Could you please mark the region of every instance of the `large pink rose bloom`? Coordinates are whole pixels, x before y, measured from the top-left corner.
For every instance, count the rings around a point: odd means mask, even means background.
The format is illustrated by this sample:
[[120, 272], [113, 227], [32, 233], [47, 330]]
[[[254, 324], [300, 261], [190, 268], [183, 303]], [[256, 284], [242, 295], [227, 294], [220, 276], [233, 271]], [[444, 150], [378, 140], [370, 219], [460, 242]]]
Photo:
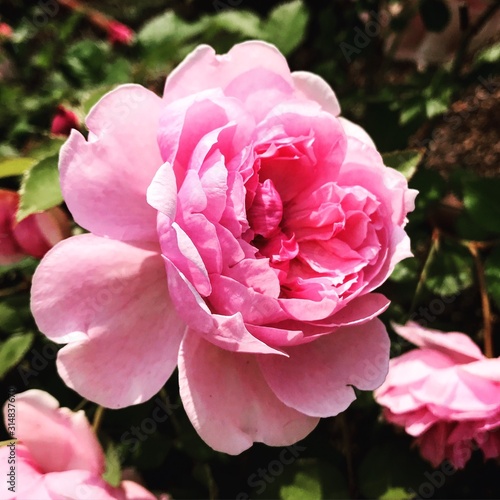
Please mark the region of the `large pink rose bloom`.
[[418, 324], [410, 322], [405, 326], [395, 326], [397, 333], [420, 348], [391, 360], [389, 373], [385, 382], [375, 393], [376, 401], [384, 407], [384, 416], [391, 423], [404, 427], [407, 433], [415, 437], [423, 456], [436, 467], [446, 458], [457, 468], [464, 468], [474, 449], [481, 448], [486, 458], [500, 457], [500, 358], [493, 359], [485, 358], [476, 344], [466, 334], [454, 332], [446, 333], [422, 328]]
[[84, 396], [112, 409], [143, 402], [158, 392], [178, 364], [181, 399], [194, 426], [210, 447], [237, 454], [257, 441], [273, 445], [287, 445], [305, 437], [316, 425], [319, 418], [339, 414], [356, 398], [352, 385], [369, 390], [382, 384], [388, 365], [389, 342], [384, 326], [376, 317], [389, 303], [382, 295], [370, 293], [388, 277], [396, 262], [410, 255], [408, 239], [402, 227], [415, 198], [402, 175], [385, 166], [365, 131], [342, 118], [334, 92], [320, 77], [304, 72], [290, 73], [285, 59], [275, 47], [261, 42], [246, 42], [219, 57], [210, 46], [199, 46], [167, 79], [163, 99], [139, 85], [124, 85], [103, 97], [88, 115], [89, 140], [74, 130], [61, 152], [60, 167], [63, 195], [76, 221], [92, 233], [75, 237], [57, 246], [41, 263], [34, 278], [32, 308], [40, 330], [56, 342], [69, 343], [59, 352], [58, 369], [65, 382]]
[[[11, 416], [15, 429], [15, 436], [19, 441], [13, 446], [4, 446], [0, 448], [0, 468], [2, 475], [0, 490], [0, 498], [5, 500], [86, 499], [113, 500], [154, 500], [155, 496], [133, 481], [123, 481], [119, 487], [112, 487], [101, 478], [105, 470], [105, 460], [103, 452], [87, 420], [83, 411], [73, 412], [67, 408], [60, 408], [57, 400], [50, 395], [40, 390], [29, 390], [16, 396], [15, 403], [4, 405], [4, 415], [6, 428], [10, 426], [9, 415], [15, 407], [15, 416]], [[15, 456], [15, 476], [14, 485], [10, 485], [8, 473], [11, 469], [13, 456]]]

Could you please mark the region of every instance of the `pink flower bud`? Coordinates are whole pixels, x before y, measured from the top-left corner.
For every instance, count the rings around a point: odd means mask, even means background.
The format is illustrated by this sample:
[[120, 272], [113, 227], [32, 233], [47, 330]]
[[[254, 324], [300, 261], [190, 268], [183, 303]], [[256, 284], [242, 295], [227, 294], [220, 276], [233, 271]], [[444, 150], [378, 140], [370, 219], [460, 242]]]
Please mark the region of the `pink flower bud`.
[[119, 44], [130, 45], [134, 38], [134, 31], [127, 26], [117, 21], [114, 20], [109, 22], [108, 27], [108, 39], [111, 43], [115, 44], [115, 43]]
[[68, 217], [58, 206], [49, 210], [31, 215], [19, 222], [16, 221], [16, 214], [19, 203], [19, 196], [17, 192], [0, 189], [0, 265], [6, 265], [14, 263], [29, 255], [38, 258], [43, 257], [47, 251], [60, 241], [70, 235], [70, 223]]
[[11, 38], [13, 31], [10, 25], [6, 24], [7, 23], [0, 22], [0, 39], [7, 39]]
[[57, 111], [52, 121], [50, 130], [52, 134], [57, 135], [65, 136], [69, 136], [70, 132], [72, 128], [78, 129], [80, 124], [78, 118], [75, 113], [61, 105], [57, 105]]

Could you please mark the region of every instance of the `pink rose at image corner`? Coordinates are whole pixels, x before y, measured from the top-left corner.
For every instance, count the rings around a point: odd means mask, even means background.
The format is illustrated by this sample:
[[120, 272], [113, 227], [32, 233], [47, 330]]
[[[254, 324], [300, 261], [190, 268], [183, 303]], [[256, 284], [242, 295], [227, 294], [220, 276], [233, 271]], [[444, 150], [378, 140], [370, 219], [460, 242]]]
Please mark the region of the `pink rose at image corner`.
[[55, 135], [62, 136], [69, 136], [72, 129], [79, 129], [80, 125], [80, 122], [77, 116], [74, 112], [62, 105], [58, 105], [56, 111], [54, 118], [52, 119], [50, 132]]
[[283, 447], [306, 437], [322, 418], [340, 413], [356, 398], [352, 385], [365, 391], [382, 384], [388, 368], [389, 340], [384, 325], [375, 317], [387, 308], [389, 300], [372, 291], [387, 279], [396, 263], [411, 255], [408, 237], [403, 228], [416, 196], [400, 173], [385, 166], [368, 135], [358, 126], [340, 117], [340, 108], [334, 92], [319, 76], [306, 72], [291, 72], [283, 55], [271, 44], [252, 40], [233, 47], [228, 54], [218, 56], [210, 46], [198, 46], [167, 78], [163, 98], [138, 85], [123, 85], [100, 99], [86, 119], [90, 140], [73, 130], [60, 155], [60, 172], [63, 195], [76, 222], [91, 232], [62, 242], [47, 255], [34, 274], [31, 307], [40, 330], [55, 342], [67, 344], [59, 352], [57, 368], [66, 384], [87, 398], [113, 409], [144, 402], [160, 390], [178, 365], [180, 392], [184, 407], [199, 435], [216, 450], [236, 455], [257, 442]]
[[[137, 483], [130, 481], [122, 481], [119, 487], [113, 487], [101, 478], [105, 470], [105, 455], [83, 411], [73, 412], [67, 408], [60, 408], [57, 400], [49, 394], [40, 390], [33, 389], [16, 395], [15, 408], [15, 436], [18, 440], [15, 446], [0, 446], [0, 469], [2, 473], [0, 496], [3, 500], [23, 500], [53, 498], [114, 500], [155, 500], [155, 496]], [[9, 482], [12, 452], [16, 455], [14, 485]], [[5, 424], [8, 428], [8, 402], [4, 406]]]
[[4, 189], [0, 189], [0, 265], [8, 265], [13, 264], [28, 256], [42, 258], [49, 249], [62, 240], [70, 236], [71, 230], [69, 219], [61, 208], [55, 207], [43, 212], [33, 214], [17, 223], [16, 216], [19, 203], [19, 196], [17, 192]]
[[393, 326], [397, 333], [419, 347], [391, 360], [389, 373], [383, 385], [375, 391], [375, 399], [384, 409], [383, 415], [389, 423], [403, 427], [408, 434], [415, 437], [423, 457], [437, 467], [446, 459], [457, 469], [463, 468], [470, 458], [473, 450], [480, 448], [486, 458], [500, 457], [500, 358], [486, 358], [475, 343], [466, 334], [455, 332], [445, 333], [424, 328], [410, 321], [406, 326]]

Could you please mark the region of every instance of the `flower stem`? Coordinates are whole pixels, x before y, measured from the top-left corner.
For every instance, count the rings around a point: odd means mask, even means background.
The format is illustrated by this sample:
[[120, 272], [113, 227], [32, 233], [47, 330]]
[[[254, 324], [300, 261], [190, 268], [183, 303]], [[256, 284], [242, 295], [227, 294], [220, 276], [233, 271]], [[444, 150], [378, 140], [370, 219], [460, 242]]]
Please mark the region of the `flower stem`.
[[484, 352], [486, 357], [493, 358], [494, 354], [492, 332], [492, 320], [490, 304], [486, 286], [486, 282], [484, 268], [479, 251], [478, 245], [470, 241], [467, 246], [474, 260], [475, 264], [478, 282], [481, 298], [484, 335]]
[[102, 420], [105, 408], [99, 405], [98, 405], [95, 412], [92, 427], [93, 431], [97, 434], [98, 431]]
[[410, 307], [409, 316], [411, 316], [415, 309], [418, 303], [418, 299], [421, 294], [422, 289], [426, 281], [430, 265], [431, 264], [438, 249], [439, 245], [440, 233], [438, 229], [434, 228], [431, 238], [431, 243], [424, 265], [420, 274], [415, 293], [413, 297], [412, 302]]

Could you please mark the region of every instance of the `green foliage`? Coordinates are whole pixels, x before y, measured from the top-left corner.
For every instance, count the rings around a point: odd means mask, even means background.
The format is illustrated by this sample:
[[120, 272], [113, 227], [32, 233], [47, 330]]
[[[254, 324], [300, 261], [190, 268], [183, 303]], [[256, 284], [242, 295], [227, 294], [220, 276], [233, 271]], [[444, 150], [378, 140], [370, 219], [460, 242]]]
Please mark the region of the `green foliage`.
[[36, 162], [36, 160], [31, 158], [5, 158], [0, 161], [0, 178], [3, 177], [15, 176], [23, 174], [27, 170], [31, 168]]
[[[383, 154], [384, 163], [402, 173], [419, 195], [406, 227], [415, 257], [397, 264], [390, 278], [379, 291], [391, 299], [391, 307], [381, 316], [391, 335], [391, 353], [398, 356], [408, 348], [390, 329], [390, 321], [404, 322], [413, 311], [422, 322], [422, 313], [437, 296], [454, 298], [433, 309], [433, 328], [464, 331], [476, 340], [483, 324], [475, 266], [463, 240], [477, 240], [484, 263], [487, 290], [495, 318], [500, 309], [500, 213], [498, 173], [490, 171], [483, 176], [483, 165], [467, 166], [461, 157], [451, 167], [429, 162], [436, 148], [444, 148], [439, 157], [445, 159], [454, 148], [456, 127], [471, 127], [487, 101], [481, 93], [479, 106], [470, 109], [471, 98], [463, 96], [480, 82], [490, 97], [497, 85], [500, 44], [485, 45], [473, 58], [467, 54], [459, 74], [452, 73], [453, 61], [418, 68], [410, 62], [397, 63], [384, 51], [386, 34], [410, 27], [413, 16], [420, 11], [426, 30], [438, 34], [450, 27], [450, 10], [444, 0], [423, 0], [411, 5], [403, 2], [401, 14], [387, 24], [381, 4], [368, 0], [349, 2], [278, 1], [249, 3], [238, 0], [173, 2], [124, 0], [120, 2], [88, 0], [87, 4], [130, 24], [138, 34], [132, 47], [108, 42], [105, 31], [92, 25], [85, 14], [62, 7], [58, 15], [37, 26], [31, 21], [43, 11], [41, 5], [14, 0], [0, 19], [14, 26], [13, 38], [0, 41], [0, 187], [22, 192], [18, 219], [62, 203], [56, 158], [64, 139], [49, 136], [51, 120], [60, 103], [76, 111], [81, 121], [102, 96], [122, 83], [136, 82], [161, 95], [166, 75], [198, 44], [210, 44], [220, 54], [246, 39], [260, 39], [275, 45], [286, 55], [290, 68], [318, 73], [333, 87], [342, 106], [342, 114], [367, 130]], [[126, 409], [105, 411], [98, 435], [105, 438], [106, 470], [103, 477], [111, 486], [119, 485], [122, 468], [134, 467], [148, 488], [180, 498], [241, 498], [238, 492], [247, 492], [251, 498], [310, 499], [360, 498], [407, 499], [426, 481], [430, 467], [412, 447], [412, 439], [383, 423], [372, 393], [362, 392], [345, 414], [349, 432], [339, 432], [335, 419], [324, 419], [303, 442], [304, 451], [268, 481], [258, 474], [281, 456], [277, 448], [257, 445], [236, 457], [214, 451], [199, 437], [181, 406], [176, 375], [163, 387], [177, 404], [171, 414], [159, 413], [156, 399]], [[38, 335], [30, 309], [29, 287], [39, 260], [27, 258], [15, 264], [0, 266], [0, 379], [21, 389], [42, 388], [54, 395], [65, 407], [76, 408], [82, 400], [62, 383], [55, 366], [55, 348]], [[436, 489], [435, 498], [499, 497], [497, 462], [478, 459]], [[380, 33], [372, 37], [365, 17], [369, 12], [381, 14]], [[447, 124], [450, 142], [443, 147], [434, 132]], [[451, 198], [456, 201], [448, 221], [438, 216]], [[439, 245], [426, 264], [431, 236], [438, 235]], [[348, 62], [341, 48], [344, 41], [357, 49]], [[491, 138], [494, 122], [480, 125]], [[459, 109], [459, 125], [448, 118]], [[91, 415], [96, 406], [88, 402], [85, 408]], [[471, 133], [472, 151], [478, 140]], [[254, 486], [257, 477], [264, 489]], [[364, 44], [360, 32], [368, 37]]]
[[291, 53], [302, 43], [305, 33], [308, 21], [308, 13], [302, 1], [300, 0], [295, 0], [275, 7], [270, 13], [267, 19], [263, 22], [262, 31], [263, 38], [275, 44], [283, 54], [287, 55]]
[[397, 170], [405, 176], [409, 181], [416, 171], [423, 157], [425, 150], [409, 149], [404, 151], [395, 151], [390, 153], [386, 153], [382, 155], [384, 162], [384, 164]]
[[444, 241], [439, 244], [438, 249], [430, 264], [426, 284], [427, 288], [432, 292], [441, 296], [447, 296], [454, 295], [464, 290], [473, 284], [474, 280], [474, 263], [469, 251], [462, 246], [456, 245]]
[[500, 179], [464, 178], [462, 187], [463, 191], [463, 199], [465, 207], [474, 223], [486, 230], [496, 234], [500, 233], [500, 205], [499, 201], [500, 185]]
[[34, 336], [32, 333], [25, 333], [21, 334], [17, 334], [10, 337], [6, 340], [0, 343], [0, 380], [14, 367], [22, 360], [27, 352], [30, 348], [33, 342]]
[[19, 209], [17, 215], [17, 220], [19, 221], [36, 212], [46, 210], [62, 203], [63, 199], [59, 183], [58, 164], [57, 165], [58, 155], [53, 155], [41, 160], [28, 171], [23, 177], [20, 193], [21, 197]]
[[105, 460], [105, 471], [102, 477], [107, 483], [114, 487], [119, 486], [121, 481], [121, 463], [120, 454], [118, 449], [111, 441], [106, 449]]
[[348, 498], [349, 494], [344, 474], [341, 473], [333, 464], [323, 461], [311, 459], [299, 459], [292, 466], [291, 480], [289, 482], [285, 480], [279, 491], [279, 496], [281, 500], [320, 500], [324, 498], [335, 499], [341, 499]]

